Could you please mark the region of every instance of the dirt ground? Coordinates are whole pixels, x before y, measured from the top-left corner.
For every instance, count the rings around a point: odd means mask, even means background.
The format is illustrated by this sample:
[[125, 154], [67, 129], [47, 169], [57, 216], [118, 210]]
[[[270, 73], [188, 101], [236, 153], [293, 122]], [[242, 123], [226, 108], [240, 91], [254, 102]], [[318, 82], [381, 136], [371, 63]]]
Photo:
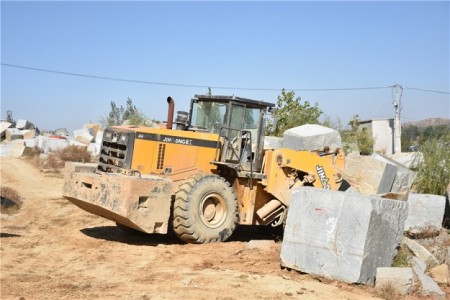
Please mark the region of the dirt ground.
[[168, 235], [127, 235], [109, 221], [85, 212], [62, 198], [63, 179], [59, 174], [41, 172], [22, 158], [1, 158], [1, 185], [15, 189], [22, 197], [23, 207], [13, 216], [1, 215], [1, 299], [217, 299], [374, 299], [375, 290], [363, 285], [353, 285], [317, 278], [280, 268], [279, 260], [280, 244], [274, 244], [270, 249], [251, 249], [248, 241], [268, 239], [253, 228], [239, 227], [230, 240], [224, 243], [199, 245], [180, 243], [176, 237]]

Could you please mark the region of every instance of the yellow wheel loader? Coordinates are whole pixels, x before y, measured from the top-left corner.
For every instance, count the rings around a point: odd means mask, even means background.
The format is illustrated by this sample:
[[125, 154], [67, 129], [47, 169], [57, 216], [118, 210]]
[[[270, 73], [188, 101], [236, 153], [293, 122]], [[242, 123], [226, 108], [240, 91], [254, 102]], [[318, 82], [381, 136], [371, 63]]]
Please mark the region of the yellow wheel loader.
[[169, 110], [166, 129], [137, 126], [117, 126], [105, 128], [98, 164], [66, 163], [65, 174], [64, 197], [82, 209], [113, 221], [119, 226], [149, 233], [166, 234], [171, 226], [179, 239], [189, 243], [204, 243], [225, 241], [231, 236], [237, 224], [252, 225], [282, 226], [285, 220], [290, 201], [292, 188], [300, 186], [311, 186], [333, 190], [344, 189], [343, 174], [345, 164], [343, 150], [339, 148], [330, 152], [328, 147], [311, 151], [298, 151], [284, 148], [264, 149], [265, 123], [269, 112], [275, 104], [232, 96], [195, 95], [191, 102], [189, 114], [180, 112], [174, 124], [174, 101], [168, 97]]

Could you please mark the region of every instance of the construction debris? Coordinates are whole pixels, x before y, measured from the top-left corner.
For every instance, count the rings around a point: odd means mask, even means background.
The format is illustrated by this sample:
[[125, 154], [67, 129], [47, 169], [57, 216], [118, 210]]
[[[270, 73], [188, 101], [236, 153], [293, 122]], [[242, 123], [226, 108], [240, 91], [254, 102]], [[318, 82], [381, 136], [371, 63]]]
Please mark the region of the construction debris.
[[94, 136], [90, 133], [93, 132], [86, 128], [81, 128], [83, 129], [78, 129], [73, 131], [74, 140], [86, 146], [90, 144], [93, 141], [94, 137]]
[[374, 283], [377, 267], [390, 267], [396, 252], [396, 248], [402, 239], [404, 224], [407, 214], [407, 202], [385, 199], [375, 196], [368, 197], [364, 195], [303, 187], [293, 190], [281, 251], [281, 262], [282, 266], [308, 273], [353, 283], [363, 283], [370, 284]]
[[417, 234], [423, 231], [439, 231], [442, 227], [446, 202], [446, 198], [443, 196], [427, 194], [422, 194], [410, 193], [408, 199], [409, 204], [408, 211], [408, 216], [405, 223], [405, 231], [406, 231], [412, 234]]

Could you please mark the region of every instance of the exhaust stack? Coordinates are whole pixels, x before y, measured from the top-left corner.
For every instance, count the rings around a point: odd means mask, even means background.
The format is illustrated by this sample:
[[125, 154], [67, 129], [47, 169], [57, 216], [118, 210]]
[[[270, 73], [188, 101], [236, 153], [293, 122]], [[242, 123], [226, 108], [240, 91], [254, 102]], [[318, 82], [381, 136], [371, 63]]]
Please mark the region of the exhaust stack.
[[169, 106], [168, 109], [167, 125], [167, 129], [172, 129], [173, 121], [174, 112], [174, 108], [175, 104], [173, 99], [169, 96], [167, 99], [167, 102]]

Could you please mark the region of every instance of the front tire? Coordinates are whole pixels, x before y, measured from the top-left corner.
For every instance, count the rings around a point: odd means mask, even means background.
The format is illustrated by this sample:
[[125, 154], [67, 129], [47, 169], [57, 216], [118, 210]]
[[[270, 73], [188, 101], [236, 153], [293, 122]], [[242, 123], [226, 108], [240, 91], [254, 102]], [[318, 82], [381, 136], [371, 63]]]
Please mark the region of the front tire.
[[216, 175], [196, 175], [180, 184], [179, 188], [175, 196], [175, 200], [173, 214], [173, 228], [178, 237], [185, 242], [192, 243], [200, 243], [221, 242], [227, 240], [231, 235], [236, 227], [238, 219], [238, 211], [237, 200], [233, 190], [228, 183], [222, 178]]

